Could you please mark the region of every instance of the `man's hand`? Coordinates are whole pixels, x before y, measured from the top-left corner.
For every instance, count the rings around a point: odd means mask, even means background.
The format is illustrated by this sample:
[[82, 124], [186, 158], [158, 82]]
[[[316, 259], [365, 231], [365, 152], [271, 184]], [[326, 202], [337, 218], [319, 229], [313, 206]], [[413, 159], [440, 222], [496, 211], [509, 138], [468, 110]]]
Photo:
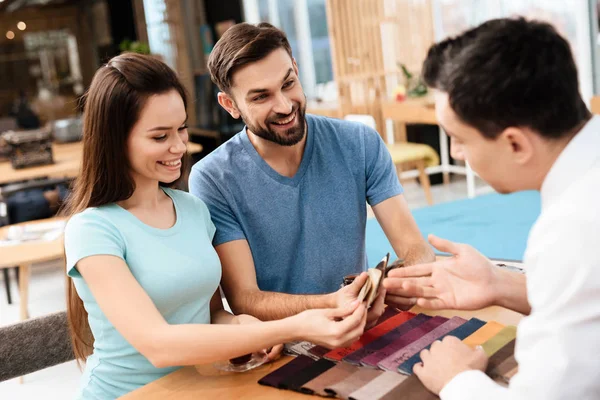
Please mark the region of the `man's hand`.
[[453, 378], [462, 372], [470, 370], [476, 370], [485, 371], [488, 363], [488, 358], [483, 350], [479, 345], [475, 350], [464, 344], [457, 338], [453, 336], [447, 336], [441, 341], [435, 341], [431, 346], [429, 350], [423, 350], [420, 354], [422, 362], [414, 366], [413, 371], [421, 381], [429, 390], [437, 395]]
[[432, 309], [452, 309], [475, 310], [494, 304], [499, 296], [496, 292], [498, 277], [497, 268], [484, 256], [472, 247], [464, 244], [458, 244], [430, 235], [428, 240], [438, 250], [452, 254], [451, 258], [432, 263], [410, 266], [391, 270], [383, 284], [387, 291], [386, 303], [396, 306], [404, 306], [417, 304], [422, 307]]
[[351, 284], [345, 286], [338, 290], [338, 291], [331, 294], [332, 298], [333, 298], [331, 306], [333, 308], [342, 308], [347, 306], [352, 303], [356, 300], [361, 289], [367, 281], [369, 275], [365, 272], [363, 272], [353, 280]]
[[[333, 294], [335, 298], [334, 303], [335, 307], [344, 307], [356, 300], [361, 289], [369, 278], [367, 273], [365, 271], [356, 277], [352, 283], [342, 288]], [[366, 326], [366, 330], [374, 326], [385, 310], [385, 289], [381, 286], [379, 289], [379, 293], [368, 310]]]
[[[263, 349], [263, 352], [267, 354], [268, 361], [272, 361], [277, 360], [280, 356], [284, 348], [283, 344], [279, 344], [281, 345], [274, 346], [269, 349]], [[245, 314], [241, 314], [234, 317], [234, 323], [241, 324], [247, 324], [260, 323], [260, 320], [250, 315]]]
[[367, 320], [365, 329], [367, 330], [371, 328], [376, 325], [379, 319], [385, 311], [385, 306], [386, 290], [380, 285], [379, 293], [369, 309], [368, 308]]

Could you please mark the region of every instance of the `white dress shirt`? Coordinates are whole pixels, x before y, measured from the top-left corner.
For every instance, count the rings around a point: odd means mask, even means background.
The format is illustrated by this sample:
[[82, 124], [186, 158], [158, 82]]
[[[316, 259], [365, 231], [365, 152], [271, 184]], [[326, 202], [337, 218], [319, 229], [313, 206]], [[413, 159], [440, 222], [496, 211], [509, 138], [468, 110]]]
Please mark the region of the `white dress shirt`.
[[595, 115], [570, 142], [557, 159], [544, 181], [541, 190], [542, 212], [530, 233], [524, 261], [527, 278], [527, 294], [531, 309], [530, 315], [523, 318], [518, 327], [515, 354], [520, 369], [507, 388], [499, 386], [481, 371], [467, 371], [456, 376], [440, 393], [441, 400], [485, 399], [552, 400], [557, 399], [600, 400], [600, 140], [600, 117]]

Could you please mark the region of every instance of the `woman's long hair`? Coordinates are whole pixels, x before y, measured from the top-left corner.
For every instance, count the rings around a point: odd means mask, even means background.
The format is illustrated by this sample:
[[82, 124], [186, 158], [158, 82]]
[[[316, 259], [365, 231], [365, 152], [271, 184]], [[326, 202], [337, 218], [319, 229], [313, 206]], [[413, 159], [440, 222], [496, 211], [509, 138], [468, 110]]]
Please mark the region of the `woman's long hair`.
[[[84, 109], [83, 120], [83, 155], [81, 169], [62, 210], [61, 214], [69, 217], [90, 207], [96, 207], [125, 200], [131, 197], [135, 189], [135, 184], [130, 174], [127, 144], [128, 137], [139, 117], [147, 99], [151, 96], [176, 90], [181, 96], [187, 109], [187, 100], [185, 91], [174, 71], [165, 64], [154, 57], [132, 53], [125, 53], [113, 58], [96, 72], [89, 89], [82, 99]], [[67, 279], [67, 311], [73, 349], [77, 361], [85, 361], [92, 352], [94, 339], [89, 326], [87, 313], [81, 300], [77, 294], [72, 279]], [[180, 178], [173, 182], [160, 184], [169, 187], [184, 187], [189, 165], [186, 156], [182, 160], [182, 172]]]

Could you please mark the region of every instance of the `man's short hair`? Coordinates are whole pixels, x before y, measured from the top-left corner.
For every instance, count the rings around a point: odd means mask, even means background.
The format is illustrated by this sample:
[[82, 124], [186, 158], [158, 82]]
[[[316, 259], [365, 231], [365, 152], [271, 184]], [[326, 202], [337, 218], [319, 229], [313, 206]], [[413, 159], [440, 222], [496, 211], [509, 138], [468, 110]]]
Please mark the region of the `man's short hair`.
[[547, 138], [558, 138], [569, 133], [591, 115], [580, 95], [577, 70], [569, 44], [550, 24], [537, 21], [528, 21], [523, 18], [507, 18], [488, 21], [455, 37], [449, 38], [431, 47], [423, 66], [423, 79], [427, 85], [448, 93], [450, 106], [462, 121], [476, 128], [486, 137], [493, 138], [509, 127], [527, 127]]
[[239, 23], [228, 29], [216, 44], [208, 59], [208, 68], [213, 82], [218, 86], [221, 91], [228, 93], [232, 85], [232, 77], [235, 71], [243, 66], [265, 58], [276, 49], [283, 48], [292, 57], [291, 47], [284, 32], [268, 23], [261, 23], [254, 25], [247, 23]]

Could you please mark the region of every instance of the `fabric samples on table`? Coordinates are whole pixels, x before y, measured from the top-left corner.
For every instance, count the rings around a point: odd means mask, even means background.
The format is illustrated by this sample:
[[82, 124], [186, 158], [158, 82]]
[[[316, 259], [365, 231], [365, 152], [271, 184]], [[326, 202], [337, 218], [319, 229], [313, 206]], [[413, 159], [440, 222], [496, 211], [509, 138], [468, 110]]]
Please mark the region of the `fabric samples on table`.
[[349, 395], [366, 385], [379, 376], [384, 373], [383, 371], [365, 368], [358, 368], [357, 372], [350, 375], [345, 379], [329, 386], [324, 389], [327, 394], [343, 399], [347, 399]]
[[[390, 318], [400, 313], [401, 311], [393, 307], [386, 307], [384, 312], [378, 320], [376, 324], [380, 324], [386, 321]], [[316, 345], [309, 350], [309, 353], [317, 358], [321, 358], [332, 350], [324, 346]]]
[[495, 321], [488, 321], [485, 325], [463, 340], [463, 343], [473, 348], [477, 346], [481, 345], [493, 337], [501, 331], [505, 326]]
[[377, 364], [379, 368], [390, 371], [396, 371], [398, 366], [440, 337], [455, 329], [466, 322], [464, 318], [457, 317], [452, 318], [412, 343], [400, 349], [390, 356], [384, 359]]
[[510, 380], [518, 371], [518, 365], [513, 355], [511, 355], [499, 365], [493, 369], [489, 373], [490, 377], [497, 382], [505, 384], [508, 384]]
[[516, 326], [506, 326], [496, 335], [484, 343], [482, 345], [483, 349], [488, 356], [492, 355], [516, 337]]
[[297, 391], [306, 383], [337, 365], [333, 362], [325, 359], [321, 359], [295, 372], [279, 383], [279, 388]]
[[428, 390], [421, 382], [416, 375], [412, 375], [398, 386], [378, 400], [432, 400], [439, 399], [439, 397]]
[[370, 355], [382, 349], [406, 333], [433, 318], [422, 313], [418, 315], [387, 333], [376, 340], [342, 359], [344, 361], [356, 365], [360, 365], [361, 360]]
[[[451, 331], [445, 335], [436, 340], [443, 340], [444, 337], [449, 336], [453, 336], [461, 340], [466, 338], [485, 325], [485, 322], [476, 318], [471, 318], [470, 320]], [[420, 351], [414, 355], [407, 360], [398, 367], [398, 372], [403, 373], [410, 376], [413, 372], [413, 366], [418, 363], [421, 362]], [[428, 349], [432, 346], [430, 344], [423, 349]]]
[[328, 348], [323, 346], [317, 345], [308, 350], [309, 354], [314, 358], [318, 359], [323, 358], [325, 354], [332, 350]]
[[259, 384], [280, 388], [280, 384], [287, 379], [297, 373], [304, 368], [316, 362], [312, 358], [302, 355], [292, 360], [283, 366], [265, 376], [258, 381]]
[[324, 357], [330, 360], [338, 361], [367, 345], [373, 342], [390, 331], [415, 317], [415, 313], [405, 312], [401, 312], [395, 315], [365, 332], [358, 340], [354, 342], [348, 347], [335, 349], [324, 355]]
[[507, 384], [513, 376], [517, 373], [518, 369], [517, 363], [514, 357], [515, 340], [513, 339], [498, 350], [490, 357], [486, 371], [486, 374], [499, 383], [503, 383]]
[[440, 316], [436, 316], [413, 329], [401, 336], [385, 347], [370, 355], [360, 360], [361, 365], [373, 368], [377, 368], [379, 362], [395, 353], [399, 350], [405, 347], [424, 336], [429, 332], [435, 329], [444, 323], [448, 321], [448, 319]]
[[344, 363], [339, 363], [339, 364], [304, 384], [300, 389], [301, 392], [307, 394], [314, 394], [326, 397], [327, 396], [333, 396], [325, 391], [325, 388], [333, 385], [345, 379], [359, 370], [359, 367]]
[[348, 397], [349, 400], [377, 400], [383, 398], [388, 393], [401, 384], [408, 377], [392, 372], [387, 371], [378, 376], [366, 385], [351, 393]]
[[[315, 360], [322, 358], [310, 351], [316, 346], [312, 343], [307, 341], [297, 341], [293, 342], [289, 342], [284, 345], [284, 354], [293, 356], [297, 356], [302, 355], [307, 356]], [[326, 349], [327, 353], [330, 350]]]

